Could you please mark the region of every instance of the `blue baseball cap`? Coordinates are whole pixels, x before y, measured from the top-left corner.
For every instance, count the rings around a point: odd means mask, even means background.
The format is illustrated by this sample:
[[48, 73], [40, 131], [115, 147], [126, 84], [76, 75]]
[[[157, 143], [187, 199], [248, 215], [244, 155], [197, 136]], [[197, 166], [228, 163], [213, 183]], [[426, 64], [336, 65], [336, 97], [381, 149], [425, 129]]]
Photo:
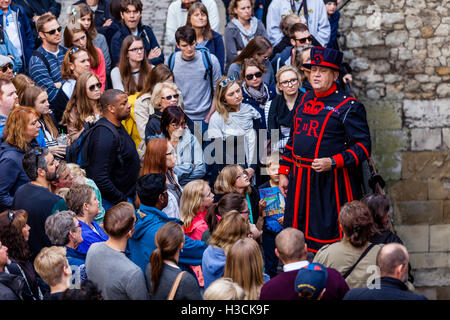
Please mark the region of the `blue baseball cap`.
[[325, 267], [321, 264], [317, 263], [310, 263], [310, 264], [300, 269], [297, 274], [295, 281], [295, 289], [298, 294], [302, 290], [309, 290], [313, 295], [313, 299], [317, 298], [326, 286], [327, 276], [327, 271]]

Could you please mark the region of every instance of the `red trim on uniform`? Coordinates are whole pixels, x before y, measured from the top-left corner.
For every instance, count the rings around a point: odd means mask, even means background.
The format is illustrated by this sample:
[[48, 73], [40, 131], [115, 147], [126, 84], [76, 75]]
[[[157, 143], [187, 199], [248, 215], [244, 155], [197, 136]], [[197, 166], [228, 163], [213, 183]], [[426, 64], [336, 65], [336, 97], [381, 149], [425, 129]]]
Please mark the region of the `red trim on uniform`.
[[363, 144], [358, 142], [358, 143], [355, 144], [358, 145], [362, 148], [365, 153], [367, 157], [368, 160], [370, 157], [368, 150], [365, 148]]
[[319, 93], [315, 92], [314, 92], [316, 96], [316, 97], [320, 97], [321, 98], [326, 97], [330, 95], [335, 91], [336, 91], [337, 87], [336, 83], [334, 81], [332, 85], [327, 91]]
[[347, 168], [343, 168], [344, 179], [345, 181], [347, 193], [347, 197], [348, 201], [349, 202], [353, 201], [353, 197], [352, 193], [351, 184], [349, 179], [348, 172]]
[[336, 168], [343, 168], [344, 166], [344, 160], [342, 155], [341, 154], [337, 154], [331, 157], [335, 160], [336, 164]]
[[[339, 222], [340, 207], [340, 203], [339, 192], [337, 174], [337, 170], [335, 167], [334, 172], [335, 186], [335, 190], [336, 202], [338, 216], [338, 220]], [[339, 233], [340, 238], [342, 238], [342, 231], [340, 223], [338, 223]]]
[[290, 170], [290, 167], [288, 166], [280, 165], [278, 173], [281, 174], [283, 174], [288, 175]]
[[310, 184], [311, 168], [308, 168], [307, 177], [307, 185], [306, 204], [306, 219], [305, 234], [305, 238], [308, 234], [309, 228], [309, 217], [310, 193]]
[[310, 64], [312, 65], [310, 66], [317, 66], [326, 67], [330, 67], [336, 69], [340, 70], [338, 69], [340, 68], [336, 65], [328, 62], [323, 61], [319, 63], [316, 64], [314, 60], [311, 60]]
[[307, 246], [307, 251], [314, 252], [312, 253], [316, 253], [319, 251], [317, 250], [312, 249], [308, 247]]
[[295, 201], [294, 211], [293, 224], [293, 228], [299, 229], [298, 228], [298, 207], [300, 200], [299, 198], [301, 189], [302, 174], [303, 170], [302, 168], [298, 168], [297, 171], [297, 179], [296, 184]]
[[294, 148], [286, 144], [285, 147], [286, 148], [290, 150], [294, 150], [292, 149]]
[[282, 156], [282, 159], [289, 162], [294, 163], [295, 163], [295, 161], [291, 159], [284, 156]]
[[349, 149], [348, 149], [344, 151], [351, 153], [355, 159], [356, 163], [356, 166], [360, 165], [359, 164], [359, 160], [357, 156], [353, 150]]
[[[295, 129], [295, 119], [297, 115], [299, 107], [303, 104], [304, 99], [308, 92], [308, 91], [304, 93], [302, 99], [300, 103], [296, 108], [295, 110], [295, 114], [293, 118], [293, 122], [292, 124]], [[293, 147], [295, 144], [295, 134], [293, 134], [292, 137], [292, 146], [291, 153], [294, 158], [297, 156], [294, 153]]]

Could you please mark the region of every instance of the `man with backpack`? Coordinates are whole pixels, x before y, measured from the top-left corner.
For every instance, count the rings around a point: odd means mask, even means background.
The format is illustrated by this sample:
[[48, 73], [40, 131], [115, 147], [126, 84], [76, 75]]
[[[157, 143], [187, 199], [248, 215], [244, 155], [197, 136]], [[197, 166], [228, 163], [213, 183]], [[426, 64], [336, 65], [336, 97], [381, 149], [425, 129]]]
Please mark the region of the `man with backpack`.
[[97, 121], [93, 127], [91, 127], [81, 139], [85, 139], [81, 145], [81, 151], [83, 162], [82, 166], [86, 169], [87, 176], [95, 182], [102, 194], [103, 206], [106, 210], [118, 203], [122, 201], [128, 201], [132, 203], [134, 199], [136, 182], [139, 174], [140, 166], [140, 161], [134, 142], [121, 123], [121, 121], [127, 119], [130, 115], [131, 106], [128, 102], [128, 98], [127, 94], [120, 90], [114, 89], [109, 89], [104, 92], [100, 98], [100, 103], [103, 113], [103, 117]]
[[211, 108], [213, 100], [215, 84], [221, 76], [221, 68], [218, 59], [205, 48], [201, 47], [196, 47], [196, 37], [195, 30], [189, 26], [184, 26], [177, 29], [175, 35], [176, 41], [176, 45], [181, 51], [173, 53], [166, 59], [166, 63], [173, 72], [175, 81], [177, 85], [182, 93], [184, 104], [184, 111], [191, 120], [196, 121], [209, 120], [210, 115], [214, 112], [214, 108]]

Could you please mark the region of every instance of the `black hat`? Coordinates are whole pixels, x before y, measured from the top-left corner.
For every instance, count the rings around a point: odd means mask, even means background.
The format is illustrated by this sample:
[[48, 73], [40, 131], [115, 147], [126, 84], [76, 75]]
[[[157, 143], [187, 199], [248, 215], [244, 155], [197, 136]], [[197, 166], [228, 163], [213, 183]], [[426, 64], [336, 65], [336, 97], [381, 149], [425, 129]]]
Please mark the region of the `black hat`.
[[337, 0], [324, 0], [324, 4], [327, 4], [329, 2], [333, 2], [337, 4]]
[[311, 49], [310, 56], [311, 62], [307, 64], [303, 64], [303, 66], [309, 69], [312, 66], [317, 66], [326, 67], [336, 71], [339, 71], [342, 62], [343, 56], [343, 52], [330, 48], [325, 48], [317, 46]]

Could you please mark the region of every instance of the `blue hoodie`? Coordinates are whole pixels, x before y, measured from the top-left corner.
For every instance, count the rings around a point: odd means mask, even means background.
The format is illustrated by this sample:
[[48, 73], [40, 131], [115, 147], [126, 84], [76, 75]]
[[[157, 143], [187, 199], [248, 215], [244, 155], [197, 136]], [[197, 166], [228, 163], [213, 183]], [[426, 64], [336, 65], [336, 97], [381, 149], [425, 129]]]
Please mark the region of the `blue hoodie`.
[[205, 291], [209, 285], [216, 280], [222, 277], [224, 272], [224, 268], [226, 260], [226, 255], [224, 250], [220, 248], [209, 245], [205, 251], [204, 250], [202, 265], [202, 269], [204, 280], [204, 285]]
[[[150, 260], [151, 253], [156, 249], [155, 240], [155, 235], [161, 226], [168, 222], [173, 221], [182, 225], [182, 221], [176, 218], [170, 218], [163, 212], [155, 208], [141, 204], [136, 213], [138, 220], [135, 226], [135, 230], [133, 236], [128, 240], [127, 254], [129, 258], [145, 272], [145, 269]], [[185, 242], [181, 253], [180, 251], [179, 264], [182, 265], [201, 265], [203, 253], [206, 248], [206, 244], [202, 241], [194, 240], [186, 236], [185, 237]]]

